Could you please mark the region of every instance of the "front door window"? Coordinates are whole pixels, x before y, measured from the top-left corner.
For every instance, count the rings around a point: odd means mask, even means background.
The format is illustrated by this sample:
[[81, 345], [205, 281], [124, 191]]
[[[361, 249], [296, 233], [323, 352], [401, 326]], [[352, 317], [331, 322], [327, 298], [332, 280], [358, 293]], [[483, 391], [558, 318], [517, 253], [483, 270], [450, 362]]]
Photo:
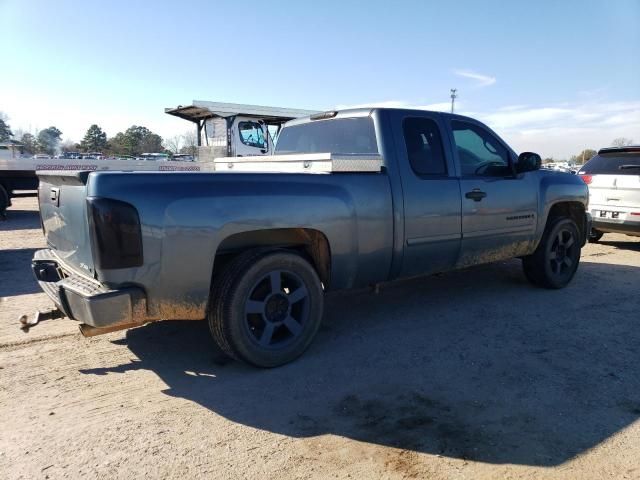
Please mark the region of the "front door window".
[[240, 139], [244, 145], [261, 149], [267, 149], [267, 143], [262, 125], [257, 122], [251, 121], [242, 121], [238, 124]]
[[456, 121], [452, 121], [452, 129], [461, 168], [462, 177], [477, 176], [504, 177], [511, 173], [508, 151], [493, 135], [484, 129], [471, 123]]

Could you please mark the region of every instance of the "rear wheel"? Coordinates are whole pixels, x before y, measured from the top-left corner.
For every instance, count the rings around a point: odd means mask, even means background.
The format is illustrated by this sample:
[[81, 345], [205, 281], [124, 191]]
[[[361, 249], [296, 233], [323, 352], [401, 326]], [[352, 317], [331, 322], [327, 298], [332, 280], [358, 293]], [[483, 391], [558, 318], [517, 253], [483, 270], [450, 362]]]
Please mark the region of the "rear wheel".
[[604, 234], [604, 232], [599, 231], [595, 229], [592, 229], [588, 238], [589, 243], [596, 243], [601, 239]]
[[209, 327], [216, 342], [229, 356], [259, 367], [276, 367], [292, 361], [304, 352], [316, 334], [321, 322], [323, 306], [323, 293], [321, 283], [313, 267], [302, 257], [294, 253], [284, 251], [262, 252], [253, 251], [242, 254], [230, 262], [214, 283], [211, 306], [208, 316]]
[[531, 255], [523, 258], [523, 267], [525, 275], [529, 281], [535, 285], [552, 289], [564, 288], [572, 279], [579, 265], [581, 250], [579, 231], [575, 222], [569, 218], [557, 218], [547, 225], [542, 239], [535, 252]]

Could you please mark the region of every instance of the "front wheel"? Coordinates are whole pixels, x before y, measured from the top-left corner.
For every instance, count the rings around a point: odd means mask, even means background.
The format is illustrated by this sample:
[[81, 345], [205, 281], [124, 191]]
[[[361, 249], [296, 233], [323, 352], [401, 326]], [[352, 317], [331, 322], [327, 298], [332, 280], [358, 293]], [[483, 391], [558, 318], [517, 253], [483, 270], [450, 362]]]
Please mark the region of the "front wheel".
[[523, 258], [523, 267], [525, 275], [532, 284], [551, 289], [557, 289], [565, 287], [572, 279], [579, 265], [581, 249], [579, 230], [575, 222], [569, 218], [558, 218], [551, 222], [545, 229], [542, 240], [533, 254]]
[[299, 255], [288, 251], [254, 252], [243, 253], [229, 263], [214, 284], [208, 318], [209, 326], [215, 341], [229, 356], [256, 366], [266, 368], [280, 366], [293, 360], [303, 353], [312, 341], [320, 326], [323, 308], [323, 294], [321, 282], [311, 264]]
[[604, 234], [605, 233], [595, 229], [592, 229], [589, 235], [588, 239], [589, 243], [596, 243], [601, 239]]

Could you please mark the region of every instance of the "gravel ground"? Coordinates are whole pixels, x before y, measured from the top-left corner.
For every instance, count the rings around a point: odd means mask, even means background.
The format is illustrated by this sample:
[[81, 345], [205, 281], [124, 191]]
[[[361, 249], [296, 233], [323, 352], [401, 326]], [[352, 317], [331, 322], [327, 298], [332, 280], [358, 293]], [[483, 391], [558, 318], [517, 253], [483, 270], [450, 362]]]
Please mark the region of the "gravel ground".
[[640, 478], [640, 335], [639, 322], [640, 238], [605, 234], [602, 244], [586, 246], [575, 281], [561, 292], [536, 289], [526, 283], [517, 260], [385, 285], [377, 295], [367, 290], [329, 295], [323, 328], [309, 351], [299, 361], [275, 370], [259, 370], [223, 360], [213, 347], [204, 322], [165, 322], [88, 339], [80, 337], [75, 322], [65, 319], [45, 321], [26, 334], [17, 327], [18, 316], [50, 305], [28, 271], [33, 250], [43, 246], [35, 198], [18, 198], [0, 228], [0, 479], [66, 478], [367, 478], [481, 479], [486, 478]]

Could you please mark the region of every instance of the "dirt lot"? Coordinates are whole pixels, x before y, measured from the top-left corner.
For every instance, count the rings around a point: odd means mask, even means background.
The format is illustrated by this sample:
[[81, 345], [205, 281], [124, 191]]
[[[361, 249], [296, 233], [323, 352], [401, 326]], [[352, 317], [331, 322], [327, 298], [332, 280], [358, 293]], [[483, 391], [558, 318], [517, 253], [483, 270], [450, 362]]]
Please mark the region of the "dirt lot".
[[76, 323], [66, 319], [46, 321], [25, 334], [18, 329], [18, 315], [50, 305], [30, 275], [29, 262], [34, 250], [43, 246], [34, 198], [17, 199], [0, 231], [0, 478], [68, 478], [358, 478], [533, 478], [640, 478], [640, 295], [640, 239], [606, 234], [601, 245], [588, 245], [583, 251], [582, 264], [572, 285], [563, 291], [545, 291], [527, 285], [517, 260], [383, 286], [379, 295], [365, 290], [329, 296], [324, 325], [315, 343], [298, 362], [267, 372], [224, 361], [213, 347], [204, 322], [164, 322], [90, 339], [81, 338]]

